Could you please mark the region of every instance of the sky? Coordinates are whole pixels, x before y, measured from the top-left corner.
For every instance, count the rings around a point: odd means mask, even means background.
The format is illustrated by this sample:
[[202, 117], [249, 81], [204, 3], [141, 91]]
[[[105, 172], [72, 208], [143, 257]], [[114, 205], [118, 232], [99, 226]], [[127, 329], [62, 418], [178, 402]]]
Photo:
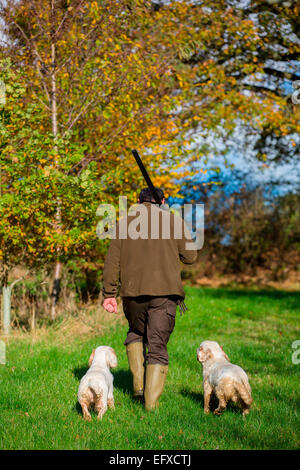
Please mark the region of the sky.
[[[245, 181], [254, 186], [256, 185], [267, 188], [272, 186], [274, 194], [281, 195], [291, 192], [299, 191], [300, 179], [300, 162], [299, 160], [286, 163], [275, 163], [265, 166], [258, 164], [254, 158], [250, 158], [242, 154], [232, 150], [226, 157], [229, 165], [233, 164], [234, 168], [232, 169], [224, 164], [224, 159], [220, 157], [215, 157], [209, 160], [211, 167], [219, 166], [221, 176], [227, 183], [231, 178], [231, 182], [228, 185], [228, 191], [234, 191], [238, 190], [240, 186], [240, 182], [234, 179], [234, 171], [237, 170], [245, 174]], [[205, 168], [204, 164], [200, 163], [199, 168]], [[212, 175], [214, 171], [209, 171], [208, 174]]]

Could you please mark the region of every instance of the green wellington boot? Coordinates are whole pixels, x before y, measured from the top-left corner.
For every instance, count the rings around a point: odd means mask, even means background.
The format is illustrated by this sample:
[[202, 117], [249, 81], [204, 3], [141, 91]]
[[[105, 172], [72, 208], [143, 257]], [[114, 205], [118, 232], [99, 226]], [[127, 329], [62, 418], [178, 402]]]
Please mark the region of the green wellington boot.
[[127, 354], [130, 370], [133, 376], [133, 394], [136, 399], [142, 400], [144, 395], [144, 377], [145, 373], [144, 364], [145, 360], [144, 357], [143, 342], [136, 342], [128, 345], [126, 347]]
[[151, 364], [147, 365], [146, 372], [146, 383], [144, 396], [145, 398], [145, 407], [147, 411], [153, 410], [159, 406], [158, 400], [160, 397], [163, 391], [168, 370], [168, 366], [163, 365], [159, 364]]

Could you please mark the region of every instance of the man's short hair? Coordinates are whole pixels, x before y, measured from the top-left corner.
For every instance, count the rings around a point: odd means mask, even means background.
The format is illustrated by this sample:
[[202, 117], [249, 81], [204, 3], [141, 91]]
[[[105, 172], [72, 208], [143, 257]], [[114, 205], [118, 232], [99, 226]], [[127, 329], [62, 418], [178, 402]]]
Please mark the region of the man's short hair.
[[[146, 202], [150, 202], [154, 200], [154, 198], [152, 194], [150, 189], [148, 187], [142, 189], [139, 195], [139, 202], [141, 203]], [[157, 187], [155, 187], [156, 191], [158, 195], [161, 200], [164, 198], [164, 194], [162, 189]]]

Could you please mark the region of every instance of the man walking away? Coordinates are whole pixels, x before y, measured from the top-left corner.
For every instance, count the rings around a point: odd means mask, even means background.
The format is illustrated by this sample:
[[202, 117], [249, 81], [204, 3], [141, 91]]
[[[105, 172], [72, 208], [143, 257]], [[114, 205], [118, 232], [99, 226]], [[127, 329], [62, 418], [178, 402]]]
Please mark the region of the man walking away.
[[[129, 365], [133, 378], [133, 391], [135, 399], [145, 399], [145, 409], [154, 410], [158, 405], [158, 400], [163, 391], [167, 374], [169, 361], [167, 349], [167, 344], [175, 325], [176, 308], [178, 303], [185, 298], [185, 294], [182, 286], [180, 261], [186, 264], [193, 264], [197, 257], [197, 252], [185, 223], [181, 218], [155, 204], [150, 190], [146, 188], [140, 192], [137, 209], [140, 213], [145, 215], [141, 232], [146, 230], [146, 236], [138, 238], [129, 236], [125, 238], [119, 237], [120, 229], [120, 221], [117, 227], [117, 239], [112, 239], [106, 256], [103, 275], [103, 306], [107, 311], [117, 313], [116, 295], [120, 284], [120, 293], [123, 303], [123, 309], [129, 325], [129, 329], [125, 342]], [[129, 214], [127, 220], [127, 231], [132, 221], [137, 217]], [[164, 193], [160, 188], [155, 189], [165, 205]], [[175, 236], [176, 228], [180, 227], [181, 234]], [[192, 245], [192, 249], [187, 249], [186, 244]]]

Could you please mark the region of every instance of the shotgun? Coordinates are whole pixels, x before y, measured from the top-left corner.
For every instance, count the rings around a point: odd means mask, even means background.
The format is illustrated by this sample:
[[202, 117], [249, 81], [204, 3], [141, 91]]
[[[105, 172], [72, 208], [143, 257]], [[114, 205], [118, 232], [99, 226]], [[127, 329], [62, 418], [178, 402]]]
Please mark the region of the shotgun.
[[145, 167], [136, 149], [132, 150], [133, 155], [136, 161], [149, 188], [156, 203], [160, 205], [162, 203], [160, 198], [153, 184]]

